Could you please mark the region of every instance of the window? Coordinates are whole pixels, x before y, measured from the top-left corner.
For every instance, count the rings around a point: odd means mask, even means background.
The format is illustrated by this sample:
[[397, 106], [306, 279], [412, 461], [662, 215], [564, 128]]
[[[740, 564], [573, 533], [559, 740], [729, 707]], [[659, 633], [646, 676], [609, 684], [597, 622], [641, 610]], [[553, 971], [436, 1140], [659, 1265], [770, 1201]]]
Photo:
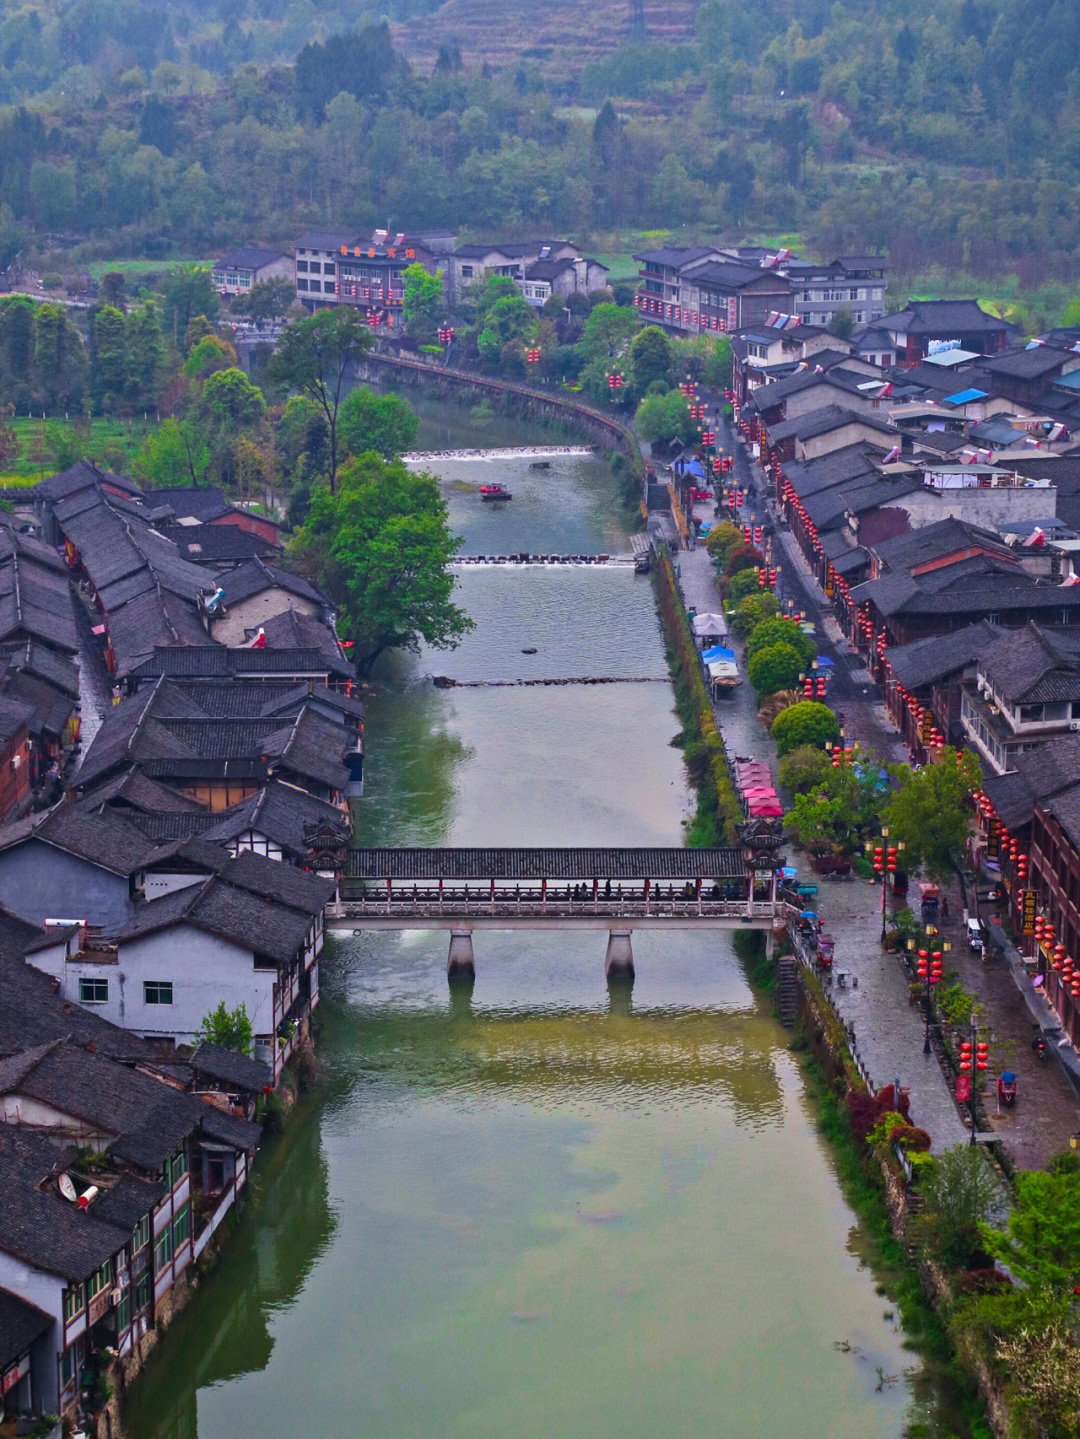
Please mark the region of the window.
[[61, 1362], [61, 1385], [65, 1388], [71, 1383], [75, 1375], [77, 1364], [77, 1345], [73, 1345], [64, 1351]]
[[214, 271], [212, 275], [212, 282], [215, 286], [220, 287], [225, 284], [225, 277], [223, 272], [218, 271]]
[[135, 1310], [140, 1311], [149, 1305], [151, 1297], [151, 1276], [149, 1271], [144, 1271], [137, 1280], [135, 1294]]
[[190, 1206], [186, 1203], [178, 1212], [173, 1222], [173, 1248], [175, 1253], [190, 1236]]
[[128, 1327], [131, 1317], [131, 1297], [130, 1288], [126, 1288], [123, 1292], [117, 1312], [117, 1322], [118, 1332]]
[[113, 1270], [112, 1261], [108, 1260], [87, 1282], [86, 1288], [87, 1300], [93, 1300], [96, 1295], [111, 1284]]
[[462, 265], [461, 269], [462, 279], [469, 279], [473, 278], [474, 272], [474, 267], [471, 265]]
[[296, 271], [306, 273], [308, 270], [308, 262], [305, 260], [296, 260]]
[[139, 1222], [133, 1231], [132, 1252], [137, 1253], [149, 1242], [150, 1234], [150, 1217], [148, 1213]]
[[252, 279], [250, 275], [245, 274], [240, 276], [240, 288], [250, 288], [252, 283]]
[[82, 1284], [76, 1284], [66, 1291], [64, 1297], [64, 1319], [69, 1322], [81, 1312], [84, 1306], [84, 1292]]
[[334, 280], [325, 280], [323, 286], [324, 292], [329, 293], [334, 293], [336, 288]]
[[92, 978], [80, 978], [79, 983], [79, 1003], [84, 1004], [101, 1004], [108, 1002], [108, 981], [104, 979]]
[[158, 981], [145, 981], [144, 986], [144, 1002], [148, 1005], [171, 1005], [173, 1001], [173, 987], [172, 982]]
[[170, 1261], [172, 1254], [172, 1233], [171, 1226], [166, 1225], [156, 1240], [154, 1252], [154, 1268], [155, 1274], [160, 1272]]
[[174, 1155], [171, 1161], [170, 1176], [170, 1187], [174, 1186], [187, 1171], [187, 1161], [186, 1154], [182, 1149], [178, 1154]]
[[308, 291], [308, 281], [305, 279], [300, 279], [298, 278], [296, 282], [296, 287], [298, 291]]

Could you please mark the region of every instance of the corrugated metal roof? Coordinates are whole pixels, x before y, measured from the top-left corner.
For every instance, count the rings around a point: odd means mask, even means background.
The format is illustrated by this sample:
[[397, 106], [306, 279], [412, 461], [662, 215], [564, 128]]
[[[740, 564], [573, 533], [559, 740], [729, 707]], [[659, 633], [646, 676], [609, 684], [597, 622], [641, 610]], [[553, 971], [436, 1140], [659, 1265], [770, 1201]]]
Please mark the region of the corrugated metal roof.
[[631, 880], [677, 880], [742, 878], [746, 871], [738, 848], [693, 849], [685, 848], [541, 848], [383, 848], [350, 850], [345, 875], [351, 879], [453, 880], [462, 882], [500, 880], [554, 881]]

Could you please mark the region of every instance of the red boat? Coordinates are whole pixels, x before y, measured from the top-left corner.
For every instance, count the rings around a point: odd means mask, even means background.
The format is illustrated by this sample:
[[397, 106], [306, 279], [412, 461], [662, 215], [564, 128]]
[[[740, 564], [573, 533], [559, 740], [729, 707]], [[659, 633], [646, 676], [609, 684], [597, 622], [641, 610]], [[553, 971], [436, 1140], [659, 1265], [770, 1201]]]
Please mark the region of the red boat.
[[496, 483], [480, 487], [480, 495], [482, 500], [487, 502], [502, 501], [509, 501], [512, 497], [512, 493], [501, 484]]

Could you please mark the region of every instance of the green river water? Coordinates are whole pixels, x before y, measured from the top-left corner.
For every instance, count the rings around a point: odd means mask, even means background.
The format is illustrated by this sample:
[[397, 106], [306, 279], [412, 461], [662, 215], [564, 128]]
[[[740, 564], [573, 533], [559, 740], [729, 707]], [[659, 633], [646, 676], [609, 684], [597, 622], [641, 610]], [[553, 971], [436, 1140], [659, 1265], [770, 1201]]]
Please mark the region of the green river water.
[[[275, 1435], [344, 1439], [656, 1439], [660, 1436], [854, 1439], [954, 1432], [941, 1416], [941, 1395], [910, 1350], [861, 1253], [860, 1236], [805, 1102], [787, 1037], [752, 995], [725, 936], [635, 934], [637, 981], [631, 998], [605, 991], [602, 934], [478, 934], [472, 1001], [448, 995], [445, 934], [340, 936], [324, 959], [320, 1083], [258, 1167], [254, 1196], [225, 1251], [133, 1391], [124, 1416], [133, 1439], [263, 1439]], [[459, 651], [395, 663], [369, 708], [361, 839], [375, 843], [678, 844], [689, 805], [668, 684], [433, 689], [430, 674], [467, 679], [666, 674], [649, 582], [621, 569], [489, 569], [464, 573], [460, 597], [478, 624]], [[546, 472], [513, 462], [439, 462], [453, 518], [469, 552], [625, 550], [613, 480], [601, 460], [558, 458]], [[514, 503], [493, 515], [474, 487], [496, 475], [514, 490]]]

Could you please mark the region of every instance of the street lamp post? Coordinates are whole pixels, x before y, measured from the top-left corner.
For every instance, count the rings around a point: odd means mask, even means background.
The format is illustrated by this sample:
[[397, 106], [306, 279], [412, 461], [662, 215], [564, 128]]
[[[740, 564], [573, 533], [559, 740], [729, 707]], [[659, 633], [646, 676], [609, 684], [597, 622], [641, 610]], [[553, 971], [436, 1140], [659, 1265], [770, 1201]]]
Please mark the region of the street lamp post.
[[868, 853], [872, 852], [875, 875], [880, 876], [882, 888], [881, 897], [881, 944], [885, 942], [887, 929], [886, 897], [887, 887], [890, 876], [895, 879], [898, 868], [899, 854], [904, 848], [904, 844], [901, 840], [896, 846], [887, 845], [889, 833], [888, 827], [883, 826], [881, 832], [883, 843], [876, 847], [871, 841], [867, 841], [865, 846]]
[[972, 1041], [962, 1041], [960, 1048], [959, 1073], [968, 1079], [968, 1102], [970, 1125], [969, 1144], [973, 1146], [976, 1142], [976, 1114], [975, 1109], [979, 1079], [989, 1068], [989, 1045], [987, 1041], [978, 1041], [978, 1022], [973, 1018], [971, 1022]]
[[931, 987], [942, 980], [942, 954], [940, 950], [929, 951], [921, 948], [918, 952], [918, 961], [916, 969], [917, 976], [925, 981], [925, 994], [924, 998], [925, 1020], [923, 1054], [931, 1055], [930, 1027], [931, 1023]]

